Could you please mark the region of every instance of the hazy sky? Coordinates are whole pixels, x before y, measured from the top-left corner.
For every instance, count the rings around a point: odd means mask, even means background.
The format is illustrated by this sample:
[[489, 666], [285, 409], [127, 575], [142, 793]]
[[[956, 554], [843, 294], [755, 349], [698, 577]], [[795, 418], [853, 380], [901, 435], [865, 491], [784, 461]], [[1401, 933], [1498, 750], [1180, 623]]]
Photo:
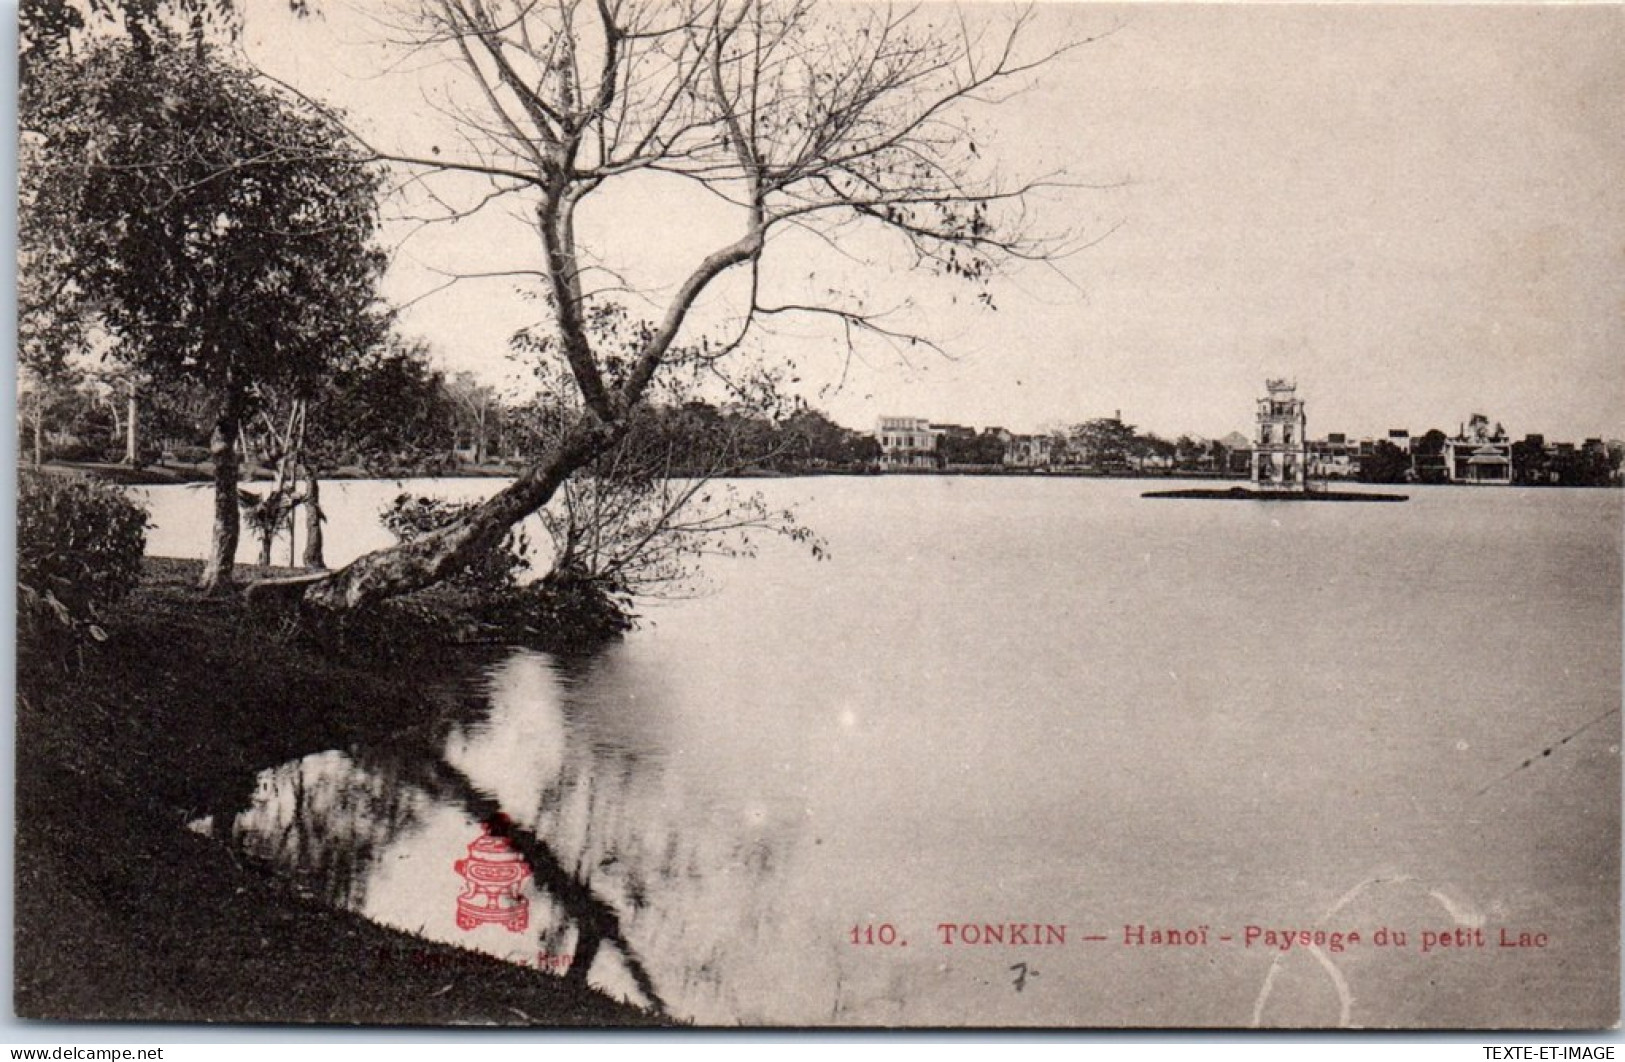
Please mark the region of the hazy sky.
[[[1121, 411], [1126, 420], [1163, 433], [1246, 431], [1265, 376], [1295, 376], [1308, 401], [1312, 434], [1454, 427], [1473, 412], [1558, 438], [1625, 435], [1625, 8], [1611, 6], [1095, 5], [1046, 4], [1037, 41], [1109, 33], [1049, 66], [1029, 93], [975, 117], [1008, 174], [1064, 169], [1075, 181], [1104, 185], [1039, 201], [1039, 224], [1098, 242], [1061, 262], [1016, 271], [995, 285], [997, 312], [974, 308], [974, 290], [936, 278], [878, 270], [862, 281], [877, 305], [914, 296], [951, 356], [869, 354], [848, 364], [835, 334], [802, 328], [777, 351], [794, 352], [807, 396], [847, 425], [867, 428], [883, 412], [1023, 430]], [[375, 43], [376, 28], [345, 6], [325, 5], [322, 19], [293, 24], [282, 0], [251, 3], [245, 47], [251, 57], [302, 88], [345, 105], [384, 141], [438, 147], [446, 129], [422, 95], [441, 75]], [[638, 280], [669, 284], [677, 264], [731, 237], [730, 221], [645, 184], [587, 220], [608, 253], [622, 252]], [[449, 367], [506, 375], [505, 337], [536, 311], [504, 281], [479, 281], [421, 299], [406, 316], [407, 328], [432, 340]], [[440, 270], [496, 269], [534, 264], [524, 230], [496, 218], [423, 231], [403, 244], [389, 288], [396, 299], [419, 297], [442, 281]], [[820, 263], [790, 247], [768, 252], [767, 273], [786, 286], [818, 285]]]

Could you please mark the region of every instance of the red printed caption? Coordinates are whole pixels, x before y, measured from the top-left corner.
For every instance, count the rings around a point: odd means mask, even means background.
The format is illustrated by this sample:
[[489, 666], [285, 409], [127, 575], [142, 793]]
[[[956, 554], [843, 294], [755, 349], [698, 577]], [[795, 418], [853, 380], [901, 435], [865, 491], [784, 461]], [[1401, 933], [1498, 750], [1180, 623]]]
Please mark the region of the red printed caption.
[[[936, 922], [928, 936], [933, 943], [949, 947], [974, 946], [1035, 947], [1116, 943], [1128, 948], [1201, 948], [1236, 945], [1244, 949], [1286, 952], [1298, 949], [1341, 953], [1353, 947], [1414, 950], [1424, 955], [1452, 952], [1546, 949], [1552, 942], [1548, 931], [1515, 927], [1376, 927], [1343, 929], [1303, 928], [1247, 924], [1234, 931], [1216, 931], [1208, 925], [1172, 927], [1143, 923], [1123, 924], [1120, 936], [1081, 932], [1063, 923], [1010, 922]], [[893, 923], [864, 923], [852, 925], [847, 935], [850, 945], [868, 947], [908, 947], [909, 940]]]

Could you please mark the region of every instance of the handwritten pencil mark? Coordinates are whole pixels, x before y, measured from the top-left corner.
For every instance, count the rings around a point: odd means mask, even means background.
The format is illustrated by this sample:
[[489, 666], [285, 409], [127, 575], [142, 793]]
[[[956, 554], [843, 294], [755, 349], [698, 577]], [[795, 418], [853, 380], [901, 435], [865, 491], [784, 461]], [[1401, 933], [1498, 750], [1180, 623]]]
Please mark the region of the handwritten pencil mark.
[[1529, 768], [1538, 761], [1550, 757], [1555, 750], [1563, 746], [1598, 723], [1620, 712], [1620, 708], [1617, 706], [1594, 718], [1552, 744], [1546, 747], [1537, 755], [1531, 756], [1501, 775], [1492, 780], [1474, 794], [1480, 797], [1491, 788], [1522, 770]]

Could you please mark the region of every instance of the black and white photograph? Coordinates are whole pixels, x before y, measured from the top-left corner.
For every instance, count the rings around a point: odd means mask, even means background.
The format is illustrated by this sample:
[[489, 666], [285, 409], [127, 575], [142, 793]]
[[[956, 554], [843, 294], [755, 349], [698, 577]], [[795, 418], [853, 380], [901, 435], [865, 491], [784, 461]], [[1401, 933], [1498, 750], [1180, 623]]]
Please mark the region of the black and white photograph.
[[1617, 3], [1159, 3], [822, 0], [21, 0], [17, 17], [13, 1015], [30, 1025], [1000, 1030], [1614, 1030], [1619, 1022], [1625, 375], [1625, 8]]

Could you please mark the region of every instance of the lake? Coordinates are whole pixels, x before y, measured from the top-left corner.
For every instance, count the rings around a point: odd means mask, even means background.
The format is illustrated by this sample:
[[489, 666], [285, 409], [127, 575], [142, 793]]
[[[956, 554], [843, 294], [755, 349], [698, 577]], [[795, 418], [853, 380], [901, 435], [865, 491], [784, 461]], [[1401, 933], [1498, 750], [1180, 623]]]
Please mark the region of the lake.
[[[744, 484], [796, 509], [829, 543], [828, 560], [774, 539], [755, 558], [712, 562], [704, 595], [645, 608], [643, 627], [591, 659], [562, 660], [527, 650], [446, 664], [444, 724], [368, 748], [331, 748], [263, 769], [248, 807], [195, 825], [379, 922], [555, 970], [697, 1022], [729, 1024], [1550, 1026], [1611, 1020], [1618, 998], [1622, 494], [1612, 491], [1415, 487], [1400, 506], [1142, 500], [1154, 483], [1096, 479], [900, 477], [766, 480]], [[529, 862], [526, 929], [457, 927], [458, 862], [494, 810], [509, 816]], [[375, 517], [396, 483], [324, 485], [330, 561], [387, 543]], [[207, 534], [207, 492], [153, 487], [151, 554], [201, 557]], [[491, 480], [430, 485], [458, 498], [495, 491]]]

